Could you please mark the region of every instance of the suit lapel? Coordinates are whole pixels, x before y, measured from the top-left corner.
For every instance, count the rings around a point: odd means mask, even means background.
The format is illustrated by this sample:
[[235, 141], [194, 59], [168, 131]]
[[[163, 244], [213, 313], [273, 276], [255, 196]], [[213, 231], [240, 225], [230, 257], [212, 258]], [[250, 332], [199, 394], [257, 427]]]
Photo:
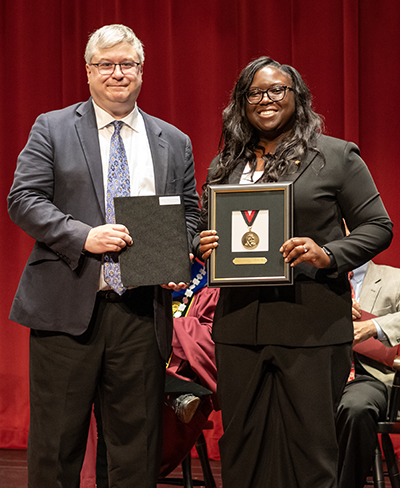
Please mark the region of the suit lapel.
[[294, 183], [303, 173], [311, 163], [317, 156], [319, 152], [313, 149], [309, 149], [306, 154], [305, 158], [304, 159], [301, 163], [299, 169], [294, 173], [286, 174], [279, 178], [280, 183], [281, 182], [292, 182]]
[[382, 279], [379, 273], [379, 268], [375, 267], [374, 263], [370, 262], [369, 261], [366, 273], [364, 278], [359, 300], [363, 304], [362, 308], [366, 311], [370, 313], [374, 310], [375, 304], [380, 292], [382, 285]]
[[228, 182], [230, 184], [239, 184], [243, 172], [245, 168], [246, 163], [242, 160], [234, 169], [232, 173], [229, 175]]
[[75, 124], [78, 136], [89, 170], [92, 180], [95, 192], [103, 217], [105, 218], [104, 190], [103, 175], [97, 125], [93, 106], [91, 98], [89, 100], [78, 107], [77, 112], [78, 117]]
[[162, 129], [157, 123], [154, 118], [148, 115], [139, 109], [143, 117], [146, 129], [148, 139], [153, 162], [155, 182], [156, 194], [163, 194], [166, 192], [166, 188], [168, 165], [168, 159], [169, 143], [161, 137], [162, 133]]

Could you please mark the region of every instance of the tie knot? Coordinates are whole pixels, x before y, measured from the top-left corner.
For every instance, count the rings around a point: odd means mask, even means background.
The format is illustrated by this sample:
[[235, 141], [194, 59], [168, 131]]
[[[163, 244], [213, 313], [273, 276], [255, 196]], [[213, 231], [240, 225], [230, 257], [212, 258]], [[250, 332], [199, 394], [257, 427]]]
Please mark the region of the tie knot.
[[123, 125], [123, 122], [118, 120], [114, 120], [113, 123], [115, 129], [114, 134], [119, 135], [121, 129]]

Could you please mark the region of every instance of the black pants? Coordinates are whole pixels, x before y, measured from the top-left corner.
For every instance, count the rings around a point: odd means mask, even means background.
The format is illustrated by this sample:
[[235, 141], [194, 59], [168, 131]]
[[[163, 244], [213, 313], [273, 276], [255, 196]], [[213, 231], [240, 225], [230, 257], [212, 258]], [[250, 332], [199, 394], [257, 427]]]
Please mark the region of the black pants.
[[347, 384], [340, 402], [337, 415], [337, 432], [339, 447], [339, 488], [363, 488], [373, 462], [375, 448], [377, 444], [377, 422], [384, 419], [386, 415], [388, 399], [388, 391], [386, 386], [375, 378], [365, 375], [356, 375], [355, 379]]
[[80, 472], [84, 456], [93, 401], [98, 390], [101, 405], [104, 437], [107, 446], [110, 488], [129, 488], [133, 487], [156, 488], [161, 459], [162, 437], [162, 408], [165, 373], [165, 365], [159, 353], [154, 331], [153, 316], [153, 293], [145, 288], [128, 291], [124, 301], [114, 303], [98, 297], [90, 326], [86, 333], [76, 338], [67, 334], [32, 331], [30, 341], [30, 389], [31, 417], [28, 447], [28, 488], [80, 488]]
[[218, 375], [218, 393], [222, 414], [224, 433], [220, 441], [222, 476], [224, 487], [231, 488], [336, 488], [338, 451], [335, 427], [335, 414], [350, 368], [351, 344], [347, 344], [313, 348], [295, 348], [276, 346], [261, 346], [257, 347], [216, 344]]

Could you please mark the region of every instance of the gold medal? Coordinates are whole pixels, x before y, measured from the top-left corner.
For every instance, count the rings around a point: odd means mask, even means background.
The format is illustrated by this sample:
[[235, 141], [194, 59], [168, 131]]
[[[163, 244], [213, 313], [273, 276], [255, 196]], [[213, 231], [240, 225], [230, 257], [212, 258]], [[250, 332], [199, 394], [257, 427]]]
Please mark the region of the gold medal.
[[249, 229], [242, 237], [241, 241], [244, 248], [249, 249], [253, 249], [257, 248], [258, 245], [260, 240], [258, 235], [254, 232]]
[[260, 240], [259, 236], [253, 230], [252, 232], [252, 227], [257, 216], [259, 212], [258, 210], [253, 210], [249, 211], [241, 211], [242, 216], [248, 227], [248, 231], [242, 236], [241, 242], [243, 247], [248, 250], [252, 250], [256, 248], [259, 244]]

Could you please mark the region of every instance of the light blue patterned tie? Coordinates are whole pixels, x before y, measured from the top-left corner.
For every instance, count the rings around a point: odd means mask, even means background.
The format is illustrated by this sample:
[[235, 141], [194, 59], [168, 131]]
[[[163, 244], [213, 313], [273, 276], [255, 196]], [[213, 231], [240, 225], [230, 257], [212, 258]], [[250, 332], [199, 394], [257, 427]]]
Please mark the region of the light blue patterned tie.
[[[115, 224], [115, 215], [113, 197], [123, 197], [130, 196], [130, 183], [129, 168], [122, 138], [120, 133], [123, 123], [122, 121], [113, 121], [115, 129], [111, 139], [110, 152], [107, 181], [106, 210], [106, 224]], [[126, 289], [123, 285], [121, 280], [120, 267], [118, 260], [119, 252], [104, 253], [104, 280], [114, 291], [120, 295], [124, 293]]]

